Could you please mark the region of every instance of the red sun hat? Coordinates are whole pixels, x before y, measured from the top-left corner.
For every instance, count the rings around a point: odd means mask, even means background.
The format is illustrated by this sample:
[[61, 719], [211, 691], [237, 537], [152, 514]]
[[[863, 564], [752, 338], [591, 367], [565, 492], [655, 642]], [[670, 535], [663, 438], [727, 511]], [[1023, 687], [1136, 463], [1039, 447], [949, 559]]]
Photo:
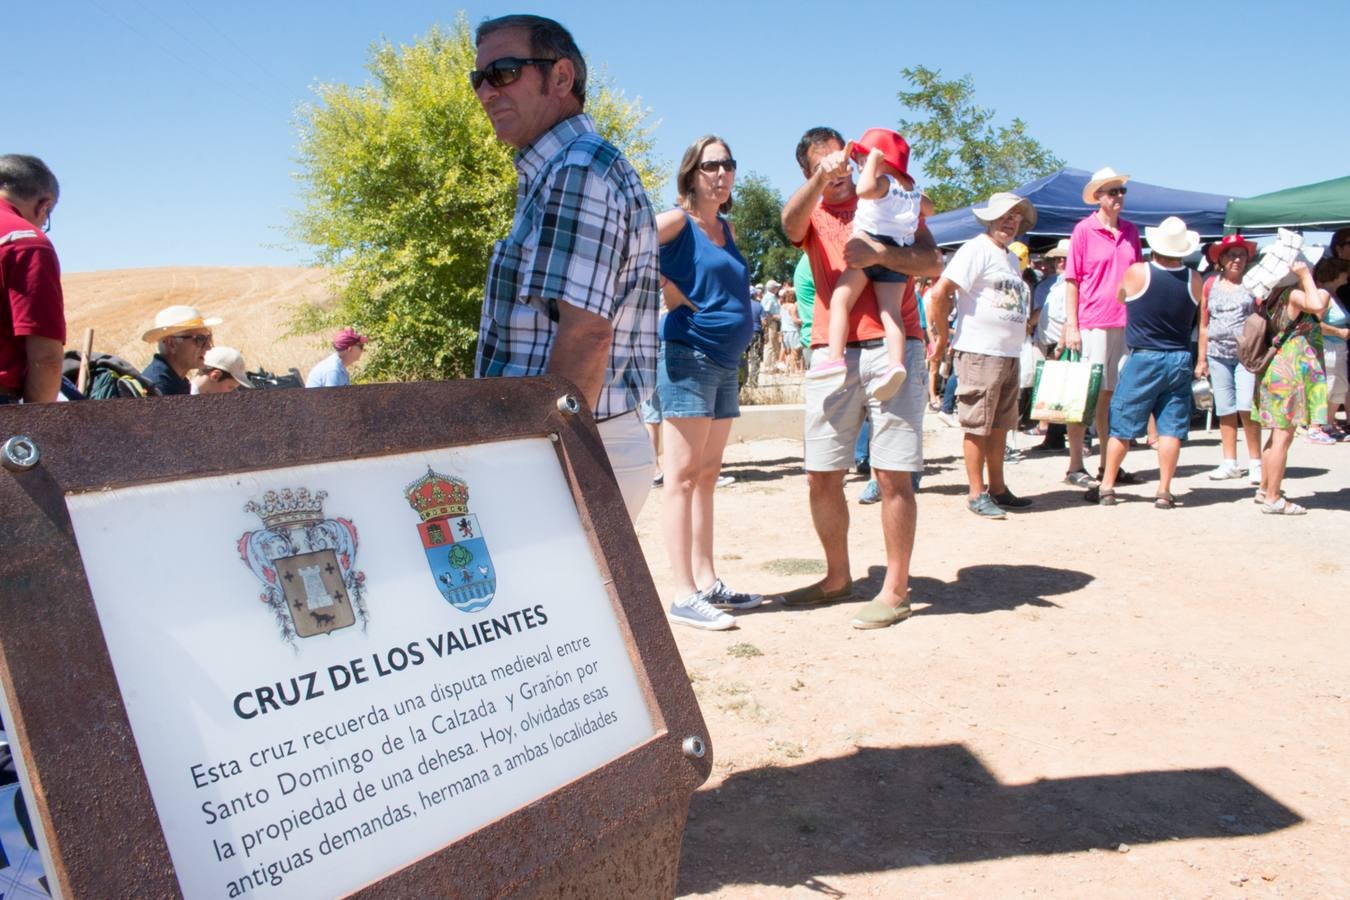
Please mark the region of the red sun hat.
[[876, 149], [882, 153], [885, 161], [905, 176], [908, 180], [913, 181], [908, 171], [908, 163], [910, 152], [910, 147], [905, 138], [895, 131], [879, 128], [867, 129], [859, 139], [851, 144], [850, 151], [852, 155], [861, 155], [865, 157], [871, 150]]
[[1246, 250], [1249, 262], [1255, 258], [1257, 249], [1255, 243], [1244, 238], [1240, 234], [1235, 233], [1226, 235], [1219, 241], [1211, 244], [1206, 251], [1206, 255], [1211, 264], [1217, 265], [1219, 257], [1227, 250], [1234, 247], [1241, 247]]

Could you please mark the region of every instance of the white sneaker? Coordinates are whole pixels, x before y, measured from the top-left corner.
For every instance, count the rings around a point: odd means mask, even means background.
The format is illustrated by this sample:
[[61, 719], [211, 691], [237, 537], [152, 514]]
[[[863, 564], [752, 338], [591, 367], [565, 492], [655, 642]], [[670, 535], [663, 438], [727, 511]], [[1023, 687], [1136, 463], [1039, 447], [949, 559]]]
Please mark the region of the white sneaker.
[[736, 480], [734, 476], [728, 475], [722, 475], [715, 481], [715, 487], [724, 487], [733, 484]]
[[1248, 479], [1250, 484], [1259, 486], [1262, 482], [1262, 469], [1260, 463], [1250, 463], [1248, 469]]
[[[1208, 473], [1208, 478], [1215, 481], [1242, 478], [1245, 474], [1238, 464], [1235, 460], [1224, 460], [1218, 467]], [[1259, 484], [1259, 475], [1257, 483]]]
[[736, 624], [734, 617], [713, 607], [705, 598], [701, 592], [697, 592], [669, 606], [669, 618], [673, 622], [698, 628], [717, 631], [735, 628]]
[[956, 417], [953, 413], [948, 413], [944, 411], [937, 412], [937, 417], [942, 423], [948, 427], [955, 428], [959, 426], [959, 423]]

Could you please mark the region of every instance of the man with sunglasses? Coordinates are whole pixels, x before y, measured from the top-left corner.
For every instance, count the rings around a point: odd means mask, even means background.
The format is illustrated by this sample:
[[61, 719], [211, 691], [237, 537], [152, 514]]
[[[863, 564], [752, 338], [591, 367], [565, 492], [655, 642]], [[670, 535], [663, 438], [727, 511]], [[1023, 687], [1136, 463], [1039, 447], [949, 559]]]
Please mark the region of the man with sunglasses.
[[49, 168], [37, 157], [14, 154], [0, 156], [0, 404], [56, 401], [60, 389], [66, 328], [59, 262], [47, 234], [51, 213], [59, 196], [59, 184]]
[[142, 376], [154, 385], [160, 395], [169, 396], [191, 394], [188, 373], [204, 366], [206, 352], [213, 346], [213, 334], [211, 328], [222, 321], [218, 318], [205, 318], [193, 307], [179, 305], [166, 308], [157, 313], [154, 326], [143, 334], [143, 341], [156, 345], [157, 351], [152, 360], [142, 371]]
[[[1125, 307], [1117, 301], [1117, 293], [1127, 268], [1143, 259], [1138, 227], [1121, 217], [1129, 176], [1107, 167], [1096, 171], [1083, 189], [1083, 202], [1098, 208], [1073, 227], [1064, 275], [1065, 289], [1065, 319], [1062, 344], [1069, 351], [1081, 351], [1082, 361], [1103, 365], [1102, 379], [1095, 419], [1102, 462], [1095, 479], [1084, 469], [1083, 461], [1086, 426], [1068, 426], [1070, 460], [1064, 483], [1091, 489], [1100, 481], [1105, 463], [1110, 404], [1125, 353]], [[1115, 476], [1118, 484], [1138, 483], [1135, 475], [1122, 471]]]
[[469, 78], [498, 138], [514, 149], [519, 184], [515, 219], [507, 236], [496, 244], [489, 265], [475, 368], [478, 377], [560, 375], [572, 381], [591, 406], [629, 514], [635, 519], [650, 488], [655, 460], [637, 409], [655, 388], [659, 293], [658, 248], [654, 214], [636, 172], [618, 150], [598, 135], [591, 119], [584, 114], [586, 64], [569, 32], [555, 21], [533, 15], [511, 15], [483, 22], [476, 32], [477, 58]]

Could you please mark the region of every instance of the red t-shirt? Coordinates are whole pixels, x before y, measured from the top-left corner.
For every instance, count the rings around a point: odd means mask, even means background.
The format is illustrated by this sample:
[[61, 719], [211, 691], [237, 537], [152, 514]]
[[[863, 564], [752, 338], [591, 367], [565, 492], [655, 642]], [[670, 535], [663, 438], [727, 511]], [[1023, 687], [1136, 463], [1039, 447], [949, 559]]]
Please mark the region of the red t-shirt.
[[[853, 235], [852, 224], [857, 204], [856, 196], [843, 205], [833, 206], [821, 202], [811, 213], [807, 234], [800, 245], [808, 255], [816, 291], [811, 334], [811, 347], [828, 345], [830, 302], [837, 280], [846, 267], [843, 250]], [[884, 338], [884, 329], [880, 320], [873, 287], [869, 283], [851, 309], [848, 342]], [[914, 278], [906, 283], [901, 309], [904, 330], [907, 337], [923, 340], [914, 288]]]
[[0, 200], [0, 386], [11, 392], [22, 392], [27, 368], [25, 336], [39, 336], [66, 343], [66, 328], [59, 264], [54, 248], [43, 232], [21, 217], [10, 203]]

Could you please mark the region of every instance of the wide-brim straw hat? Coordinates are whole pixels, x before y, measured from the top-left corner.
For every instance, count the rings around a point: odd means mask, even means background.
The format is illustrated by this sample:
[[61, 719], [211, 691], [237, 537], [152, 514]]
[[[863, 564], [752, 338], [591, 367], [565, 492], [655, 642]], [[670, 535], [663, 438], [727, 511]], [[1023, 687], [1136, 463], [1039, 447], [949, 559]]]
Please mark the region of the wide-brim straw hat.
[[148, 343], [156, 343], [163, 338], [176, 334], [221, 325], [222, 319], [215, 317], [204, 318], [199, 311], [193, 307], [180, 305], [165, 308], [156, 314], [153, 327], [144, 333], [142, 339]]
[[1021, 231], [1026, 231], [1033, 227], [1037, 220], [1037, 215], [1034, 205], [1028, 200], [1010, 192], [999, 192], [992, 195], [983, 207], [973, 207], [972, 212], [977, 218], [986, 223], [996, 221], [1014, 208], [1018, 208], [1022, 213]]
[[1187, 257], [1199, 249], [1201, 242], [1198, 232], [1187, 229], [1183, 220], [1175, 216], [1170, 216], [1162, 221], [1157, 227], [1148, 227], [1144, 229], [1146, 241], [1154, 254], [1178, 259]]
[[1056, 246], [1044, 254], [1044, 258], [1065, 258], [1069, 255], [1071, 243], [1070, 239], [1066, 238], [1060, 238], [1057, 243]]
[[1083, 189], [1082, 200], [1089, 205], [1099, 205], [1095, 195], [1097, 191], [1106, 186], [1115, 183], [1124, 184], [1129, 181], [1130, 175], [1115, 172], [1111, 167], [1105, 167], [1093, 173], [1092, 177]]

